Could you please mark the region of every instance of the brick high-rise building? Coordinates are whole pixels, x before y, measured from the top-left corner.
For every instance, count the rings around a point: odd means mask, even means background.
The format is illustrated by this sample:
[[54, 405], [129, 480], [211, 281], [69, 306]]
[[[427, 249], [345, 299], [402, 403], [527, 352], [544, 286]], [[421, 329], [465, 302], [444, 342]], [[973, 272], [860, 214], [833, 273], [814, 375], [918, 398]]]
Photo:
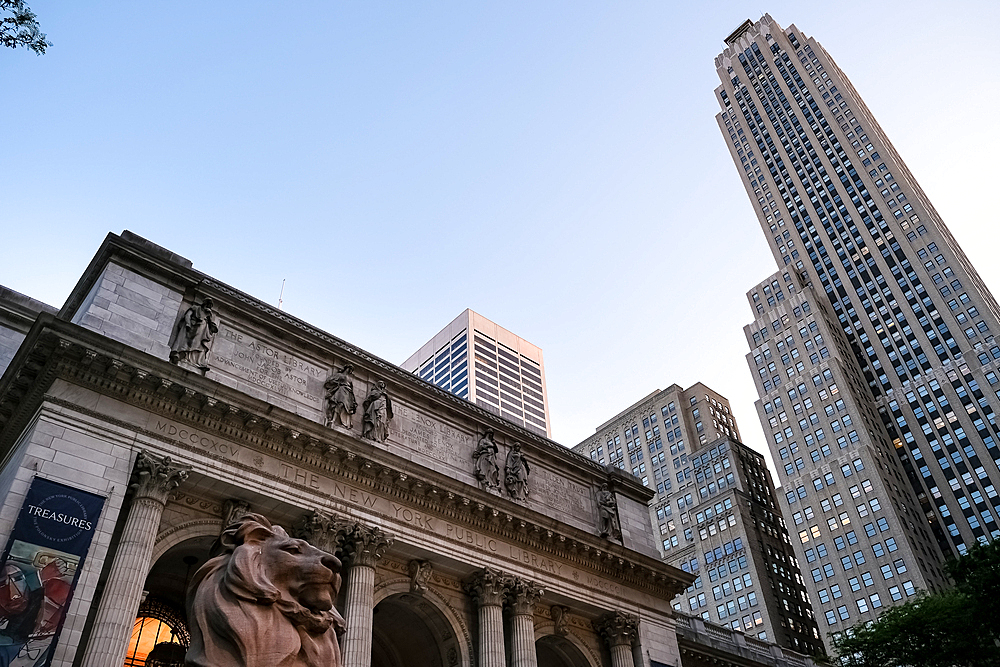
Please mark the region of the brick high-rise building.
[[715, 64], [722, 83], [715, 91], [722, 110], [716, 117], [780, 269], [747, 293], [756, 320], [745, 329], [752, 352], [747, 356], [759, 390], [758, 412], [780, 474], [783, 508], [821, 625], [830, 633], [878, 616], [884, 606], [905, 600], [917, 589], [943, 586], [942, 559], [963, 553], [971, 543], [998, 538], [1000, 459], [996, 418], [1000, 320], [996, 301], [845, 74], [820, 44], [793, 25], [783, 30], [767, 15], [755, 22], [747, 21], [729, 36]]
[[774, 487], [763, 456], [740, 443], [738, 430], [727, 399], [699, 382], [686, 390], [675, 384], [649, 395], [596, 428], [596, 433], [573, 450], [598, 462], [627, 470], [658, 492], [650, 504], [650, 514], [665, 562], [698, 575], [691, 587], [673, 602], [677, 610], [810, 655], [823, 651], [807, 592], [778, 509]]

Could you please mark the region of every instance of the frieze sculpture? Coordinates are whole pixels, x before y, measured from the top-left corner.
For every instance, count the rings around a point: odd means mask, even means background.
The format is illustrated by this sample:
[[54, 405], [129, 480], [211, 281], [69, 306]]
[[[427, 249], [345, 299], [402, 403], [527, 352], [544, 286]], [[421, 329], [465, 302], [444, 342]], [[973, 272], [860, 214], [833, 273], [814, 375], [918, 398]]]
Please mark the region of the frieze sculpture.
[[222, 511], [221, 515], [222, 521], [222, 530], [238, 520], [247, 514], [251, 513], [251, 506], [247, 501], [240, 499], [228, 499], [222, 503]]
[[357, 405], [352, 378], [354, 367], [350, 364], [345, 364], [340, 370], [335, 367], [333, 371], [324, 383], [326, 424], [328, 427], [338, 425], [348, 429], [352, 428], [352, 416], [357, 412]]
[[209, 355], [221, 322], [214, 313], [214, 301], [206, 297], [201, 304], [192, 304], [175, 326], [169, 359], [174, 364], [187, 363], [203, 371], [208, 370]]
[[474, 463], [474, 475], [481, 485], [489, 489], [499, 488], [499, 467], [497, 462], [498, 448], [495, 442], [493, 429], [487, 428], [484, 434], [479, 441], [476, 449], [473, 454]]
[[190, 667], [342, 667], [337, 635], [346, 631], [345, 621], [334, 606], [341, 583], [341, 563], [339, 559], [299, 539], [289, 537], [281, 527], [274, 526], [262, 515], [247, 514], [226, 529], [220, 538], [224, 552], [205, 563], [195, 574], [188, 588], [187, 607], [191, 638], [185, 664]]
[[616, 497], [614, 493], [610, 491], [607, 483], [603, 483], [597, 494], [597, 502], [599, 518], [599, 535], [604, 538], [620, 540], [621, 534]]
[[519, 443], [515, 442], [507, 455], [505, 467], [505, 484], [508, 494], [516, 500], [524, 500], [528, 495], [528, 477], [530, 469]]
[[411, 577], [410, 584], [410, 592], [421, 595], [426, 591], [433, 572], [433, 567], [432, 563], [426, 560], [412, 559], [408, 564], [408, 571]]
[[561, 605], [552, 605], [550, 608], [550, 612], [554, 625], [554, 634], [561, 636], [568, 634], [568, 614], [569, 608]]
[[363, 404], [364, 409], [362, 437], [384, 443], [388, 438], [389, 432], [389, 422], [393, 417], [391, 400], [384, 381], [379, 380], [371, 385]]

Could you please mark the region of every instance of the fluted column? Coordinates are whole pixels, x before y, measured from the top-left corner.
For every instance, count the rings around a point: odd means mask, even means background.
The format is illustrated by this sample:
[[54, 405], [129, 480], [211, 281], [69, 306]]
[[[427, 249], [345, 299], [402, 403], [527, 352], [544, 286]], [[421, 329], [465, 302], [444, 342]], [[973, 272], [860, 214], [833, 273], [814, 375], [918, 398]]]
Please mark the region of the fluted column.
[[502, 611], [508, 580], [500, 571], [487, 567], [474, 575], [466, 584], [466, 590], [476, 601], [478, 605], [479, 635], [479, 667], [506, 667]]
[[634, 616], [616, 610], [604, 616], [594, 623], [595, 628], [608, 644], [611, 656], [611, 667], [635, 667], [633, 658], [632, 645], [637, 636], [638, 628], [638, 619]]
[[393, 539], [379, 528], [355, 524], [345, 537], [345, 551], [347, 562], [345, 617], [347, 629], [342, 646], [343, 665], [353, 667], [371, 667], [371, 658], [375, 568], [377, 562], [392, 544]]
[[537, 667], [537, 659], [534, 636], [534, 604], [545, 591], [533, 582], [515, 577], [510, 577], [508, 592], [512, 615], [511, 667]]
[[140, 450], [135, 463], [131, 488], [135, 493], [100, 603], [82, 664], [83, 667], [118, 667], [122, 664], [141, 600], [145, 581], [161, 516], [170, 492], [186, 479], [190, 468], [175, 465], [169, 457], [160, 458]]

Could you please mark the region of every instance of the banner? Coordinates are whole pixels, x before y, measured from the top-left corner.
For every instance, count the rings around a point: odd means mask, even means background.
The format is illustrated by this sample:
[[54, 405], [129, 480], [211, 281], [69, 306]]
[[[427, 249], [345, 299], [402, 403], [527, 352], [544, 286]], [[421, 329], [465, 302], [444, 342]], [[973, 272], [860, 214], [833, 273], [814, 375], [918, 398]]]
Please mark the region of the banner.
[[105, 499], [99, 496], [40, 478], [35, 478], [29, 489], [0, 562], [0, 667], [47, 667], [51, 662], [55, 646], [86, 554], [90, 546]]

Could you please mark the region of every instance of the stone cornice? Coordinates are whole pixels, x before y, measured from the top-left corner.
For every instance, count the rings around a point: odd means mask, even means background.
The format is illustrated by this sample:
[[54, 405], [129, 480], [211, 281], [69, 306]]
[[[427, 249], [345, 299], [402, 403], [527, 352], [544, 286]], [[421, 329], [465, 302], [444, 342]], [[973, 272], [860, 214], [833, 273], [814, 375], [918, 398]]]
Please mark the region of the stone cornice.
[[407, 389], [438, 403], [443, 403], [493, 428], [498, 432], [513, 434], [515, 439], [523, 443], [529, 442], [556, 456], [569, 459], [575, 465], [582, 466], [598, 474], [604, 474], [605, 468], [590, 459], [522, 427], [500, 418], [476, 405], [421, 379], [416, 375], [369, 353], [232, 287], [207, 277], [198, 285], [204, 293], [211, 296], [219, 302], [230, 305], [234, 299], [242, 306], [251, 320], [263, 318], [271, 324], [282, 323], [284, 329], [291, 328], [312, 347], [318, 346], [327, 352], [331, 347], [339, 356], [357, 367], [375, 371], [375, 375], [390, 379], [398, 385], [405, 385]]
[[[560, 460], [561, 465], [575, 467], [588, 476], [600, 477], [606, 475], [607, 469], [586, 457], [533, 432], [503, 419], [469, 402], [441, 389], [398, 367], [249, 295], [194, 269], [190, 261], [125, 230], [121, 236], [109, 233], [58, 314], [59, 319], [69, 320], [100, 276], [107, 262], [113, 260], [153, 276], [189, 297], [195, 293], [204, 296], [212, 296], [223, 309], [243, 310], [248, 320], [264, 328], [276, 331], [281, 339], [295, 339], [297, 344], [316, 351], [319, 356], [338, 356], [385, 378], [430, 401], [444, 405], [475, 421], [493, 427], [496, 431]], [[636, 479], [620, 479], [618, 489], [639, 497], [649, 496], [649, 490]]]
[[[342, 431], [326, 427], [77, 326], [42, 315], [17, 355], [23, 360], [0, 380], [0, 457], [9, 451], [56, 377], [173, 420], [181, 422], [317, 472], [340, 479], [450, 521], [505, 540], [622, 583], [669, 599], [687, 587], [687, 576], [655, 559], [607, 542], [543, 514], [419, 466]], [[172, 449], [190, 449], [192, 456], [211, 458], [215, 455], [163, 435], [50, 396], [48, 402], [142, 433], [147, 439], [169, 443]], [[243, 464], [225, 461], [259, 476], [268, 474]], [[274, 483], [288, 485], [289, 481], [274, 479]]]

